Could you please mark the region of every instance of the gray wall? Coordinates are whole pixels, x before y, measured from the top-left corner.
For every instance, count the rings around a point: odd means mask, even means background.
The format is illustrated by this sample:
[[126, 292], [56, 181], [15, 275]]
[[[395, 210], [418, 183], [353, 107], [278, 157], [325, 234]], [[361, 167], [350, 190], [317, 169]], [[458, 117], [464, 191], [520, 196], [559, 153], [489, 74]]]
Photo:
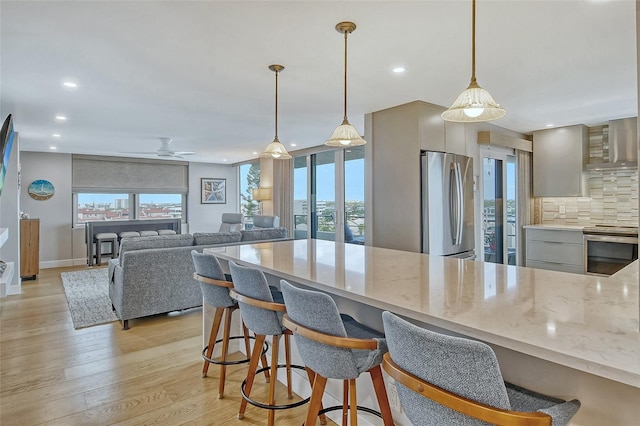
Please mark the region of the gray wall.
[[[239, 212], [238, 189], [238, 169], [229, 165], [224, 165], [190, 162], [189, 168], [188, 222], [189, 226], [188, 232], [217, 232], [220, 226], [222, 214], [226, 212]], [[226, 204], [201, 204], [201, 196], [200, 191], [201, 183], [200, 178], [226, 178]]]
[[[86, 251], [84, 227], [72, 228], [72, 191], [71, 154], [28, 152], [22, 151], [20, 155], [22, 166], [22, 186], [20, 192], [20, 202], [21, 210], [29, 214], [33, 218], [39, 218], [41, 222], [40, 237], [40, 268], [46, 268], [86, 264]], [[190, 191], [188, 197], [187, 223], [182, 232], [214, 232], [218, 230], [222, 213], [239, 211], [238, 192], [238, 178], [237, 169], [233, 166], [202, 163], [189, 163], [189, 185]], [[200, 204], [200, 180], [202, 178], [225, 178], [227, 187], [227, 204]], [[56, 191], [52, 198], [42, 201], [33, 200], [27, 193], [28, 185], [36, 179], [46, 179], [53, 183]]]
[[[22, 175], [22, 183], [20, 191], [20, 205], [22, 211], [29, 214], [31, 218], [40, 218], [40, 264], [42, 268], [71, 265], [72, 253], [72, 242], [71, 209], [72, 205], [71, 180], [71, 154], [55, 154], [21, 151]], [[45, 179], [52, 183], [55, 189], [55, 194], [47, 200], [35, 200], [28, 195], [28, 186], [37, 179]]]

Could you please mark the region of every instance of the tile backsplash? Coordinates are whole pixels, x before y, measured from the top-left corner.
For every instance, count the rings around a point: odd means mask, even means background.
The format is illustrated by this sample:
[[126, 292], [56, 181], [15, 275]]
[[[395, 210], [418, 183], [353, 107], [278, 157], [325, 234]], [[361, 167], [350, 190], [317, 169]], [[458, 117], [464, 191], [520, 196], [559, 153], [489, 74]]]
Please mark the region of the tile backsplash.
[[[638, 169], [628, 170], [588, 171], [589, 197], [549, 198], [538, 198], [534, 200], [534, 223], [565, 225], [575, 225], [586, 226], [599, 225], [638, 226]], [[608, 159], [608, 126], [597, 126], [589, 128], [589, 162], [593, 163]]]
[[588, 226], [595, 225], [638, 226], [638, 170], [619, 170], [606, 172], [598, 171], [589, 171], [589, 191], [590, 197], [548, 198], [541, 198], [535, 199], [534, 208], [534, 222], [545, 224], [559, 224]]

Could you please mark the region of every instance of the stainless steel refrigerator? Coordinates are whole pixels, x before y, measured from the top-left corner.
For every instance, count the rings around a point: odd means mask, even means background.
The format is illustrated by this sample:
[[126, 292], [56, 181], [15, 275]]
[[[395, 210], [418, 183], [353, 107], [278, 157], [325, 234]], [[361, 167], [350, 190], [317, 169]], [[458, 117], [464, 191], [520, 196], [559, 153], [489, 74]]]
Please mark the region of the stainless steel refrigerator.
[[423, 151], [421, 154], [422, 194], [422, 252], [434, 255], [439, 255], [463, 258], [475, 258], [474, 245], [473, 159], [466, 156], [439, 152]]

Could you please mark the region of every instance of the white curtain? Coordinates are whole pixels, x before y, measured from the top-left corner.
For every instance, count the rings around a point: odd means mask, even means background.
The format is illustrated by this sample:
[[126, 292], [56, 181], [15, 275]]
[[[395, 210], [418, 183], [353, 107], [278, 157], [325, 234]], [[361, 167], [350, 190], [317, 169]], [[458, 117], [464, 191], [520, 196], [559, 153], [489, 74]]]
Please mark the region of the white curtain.
[[293, 220], [293, 197], [292, 174], [293, 160], [275, 160], [273, 166], [273, 206], [274, 214], [280, 217], [280, 226], [285, 227], [289, 230], [289, 237], [293, 238], [294, 227]]

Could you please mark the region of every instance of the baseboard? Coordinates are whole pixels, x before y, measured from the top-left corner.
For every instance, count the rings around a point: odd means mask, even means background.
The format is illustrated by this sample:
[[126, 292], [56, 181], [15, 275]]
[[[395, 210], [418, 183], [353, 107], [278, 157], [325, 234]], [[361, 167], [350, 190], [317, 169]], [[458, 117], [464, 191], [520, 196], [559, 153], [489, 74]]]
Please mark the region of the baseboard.
[[46, 269], [62, 267], [77, 266], [87, 265], [87, 261], [86, 256], [85, 258], [69, 259], [50, 261], [44, 261], [39, 263], [39, 269]]

